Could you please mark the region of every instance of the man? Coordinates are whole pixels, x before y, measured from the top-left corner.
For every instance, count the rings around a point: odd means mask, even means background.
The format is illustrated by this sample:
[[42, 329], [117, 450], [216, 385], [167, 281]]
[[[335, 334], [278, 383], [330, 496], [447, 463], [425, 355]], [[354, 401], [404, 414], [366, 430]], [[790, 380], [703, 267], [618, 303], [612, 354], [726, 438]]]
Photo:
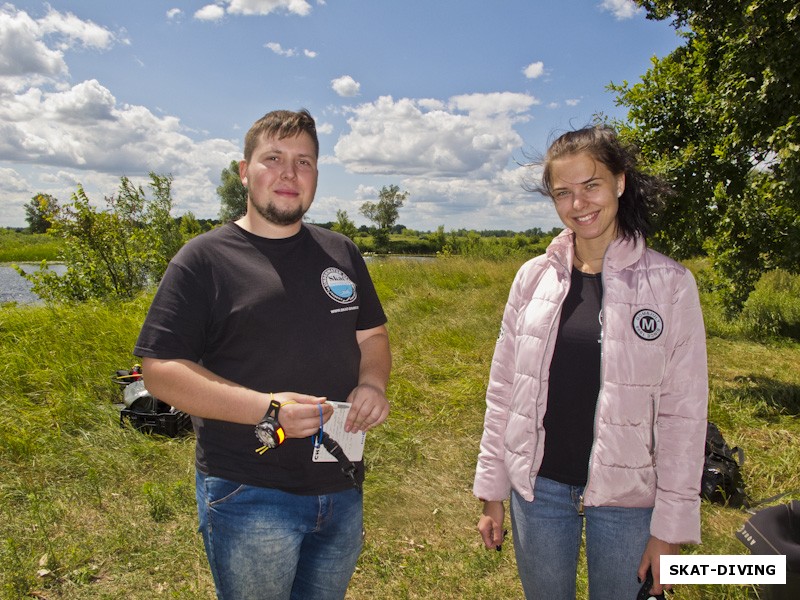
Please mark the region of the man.
[[172, 260], [152, 303], [134, 351], [141, 358], [146, 386], [154, 396], [192, 415], [196, 436], [197, 495], [200, 529], [220, 600], [343, 599], [362, 546], [362, 499], [363, 463], [357, 461], [354, 479], [346, 477], [337, 462], [314, 462], [315, 441], [335, 410], [326, 400], [352, 403], [343, 430], [362, 433], [384, 422], [390, 409], [385, 394], [391, 363], [386, 319], [363, 260], [354, 244], [342, 235], [301, 222], [316, 194], [319, 146], [313, 117], [305, 111], [272, 111], [256, 122], [247, 134], [239, 175], [248, 192], [247, 212], [242, 218], [189, 241]]

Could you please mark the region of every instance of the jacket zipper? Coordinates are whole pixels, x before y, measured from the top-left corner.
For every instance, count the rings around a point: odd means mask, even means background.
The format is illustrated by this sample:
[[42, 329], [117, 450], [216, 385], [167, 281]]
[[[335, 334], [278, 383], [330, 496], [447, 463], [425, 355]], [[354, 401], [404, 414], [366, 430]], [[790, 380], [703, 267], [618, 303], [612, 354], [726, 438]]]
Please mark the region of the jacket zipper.
[[[567, 274], [567, 289], [560, 301], [558, 312], [559, 317], [563, 306], [564, 300], [569, 292], [569, 290], [571, 283], [571, 267], [562, 263], [558, 254], [556, 254], [555, 257], [560, 265], [566, 270]], [[555, 329], [557, 331], [559, 318], [555, 316], [551, 322], [547, 339], [545, 343], [545, 349], [549, 347], [549, 344]], [[544, 369], [544, 361], [540, 364], [539, 380], [541, 383]]]
[[[584, 497], [589, 485], [591, 470], [591, 466], [596, 444], [599, 414], [598, 409], [604, 386], [604, 369], [605, 365], [603, 345], [606, 316], [605, 318], [606, 311], [605, 254], [601, 274], [602, 291], [601, 308], [600, 355], [600, 388], [596, 399], [593, 429], [593, 440], [587, 467], [587, 480], [583, 492], [579, 497], [578, 514], [584, 516]], [[607, 254], [608, 248], [605, 249]]]
[[651, 417], [651, 434], [650, 453], [652, 466], [655, 468], [655, 455], [657, 415], [656, 396], [654, 393], [651, 393], [651, 404], [652, 408]]

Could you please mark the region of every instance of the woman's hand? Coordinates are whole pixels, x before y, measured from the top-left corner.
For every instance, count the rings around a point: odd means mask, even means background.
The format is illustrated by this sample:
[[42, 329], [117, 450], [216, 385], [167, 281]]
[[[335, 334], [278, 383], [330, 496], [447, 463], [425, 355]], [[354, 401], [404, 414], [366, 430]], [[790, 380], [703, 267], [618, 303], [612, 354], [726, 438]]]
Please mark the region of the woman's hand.
[[644, 581], [647, 573], [648, 567], [651, 568], [653, 577], [653, 585], [650, 592], [656, 594], [660, 594], [664, 589], [671, 590], [672, 586], [668, 584], [662, 586], [660, 582], [660, 557], [663, 555], [676, 555], [680, 553], [680, 545], [666, 542], [651, 536], [646, 546], [637, 574], [640, 581]]
[[483, 513], [478, 524], [478, 530], [487, 549], [496, 549], [502, 544], [504, 537], [503, 523], [505, 511], [503, 501], [484, 501]]

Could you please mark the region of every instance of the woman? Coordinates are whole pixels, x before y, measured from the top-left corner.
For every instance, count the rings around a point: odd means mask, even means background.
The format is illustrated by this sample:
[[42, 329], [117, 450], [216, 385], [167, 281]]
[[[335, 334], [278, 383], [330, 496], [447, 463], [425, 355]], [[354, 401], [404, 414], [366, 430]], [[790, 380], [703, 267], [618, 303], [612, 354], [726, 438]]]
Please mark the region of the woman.
[[478, 527], [487, 549], [499, 546], [503, 540], [504, 500], [509, 498], [516, 559], [526, 598], [575, 599], [577, 563], [584, 524], [590, 599], [634, 600], [650, 567], [654, 576], [653, 593], [661, 593], [659, 556], [678, 553], [680, 543], [700, 543], [699, 495], [707, 417], [707, 372], [704, 328], [696, 285], [691, 273], [678, 263], [646, 247], [648, 213], [664, 189], [662, 183], [637, 171], [635, 156], [608, 127], [595, 126], [564, 134], [553, 143], [545, 157], [540, 192], [550, 196], [566, 229], [552, 241], [545, 254], [523, 264], [512, 285], [492, 363], [484, 428], [473, 491], [485, 503]]

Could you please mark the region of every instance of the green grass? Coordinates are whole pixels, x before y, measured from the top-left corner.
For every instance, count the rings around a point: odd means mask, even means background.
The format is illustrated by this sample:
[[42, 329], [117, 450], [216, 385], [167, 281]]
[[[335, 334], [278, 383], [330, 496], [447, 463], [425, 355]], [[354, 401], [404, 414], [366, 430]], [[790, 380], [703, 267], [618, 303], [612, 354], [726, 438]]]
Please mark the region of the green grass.
[[[0, 598], [96, 599], [213, 598], [213, 587], [197, 529], [193, 493], [193, 439], [149, 436], [119, 426], [116, 407], [121, 391], [110, 381], [114, 370], [132, 365], [130, 352], [149, 303], [147, 296], [131, 303], [60, 308], [11, 306], [0, 308], [0, 523]], [[388, 423], [369, 434], [366, 450], [368, 470], [365, 494], [366, 543], [347, 598], [520, 599], [511, 539], [501, 552], [484, 551], [475, 527], [481, 507], [470, 491], [482, 425], [488, 368], [510, 282], [523, 259], [492, 261], [454, 258], [427, 262], [375, 261], [369, 266], [390, 319], [394, 366], [389, 392], [392, 409]], [[800, 487], [800, 345], [782, 337], [753, 342], [736, 324], [709, 328], [710, 417], [719, 424], [729, 442], [745, 449], [744, 477], [751, 496], [758, 498]], [[703, 503], [703, 545], [684, 552], [716, 554], [745, 554], [733, 533], [749, 517], [745, 512]], [[724, 598], [743, 600], [751, 593], [747, 586], [683, 586], [672, 596], [679, 599]], [[719, 321], [712, 298], [703, 295], [707, 322]], [[578, 582], [585, 591], [585, 573]]]
[[60, 241], [45, 234], [24, 234], [12, 230], [0, 229], [0, 263], [7, 262], [38, 262], [44, 260], [53, 261], [58, 259], [62, 246]]

